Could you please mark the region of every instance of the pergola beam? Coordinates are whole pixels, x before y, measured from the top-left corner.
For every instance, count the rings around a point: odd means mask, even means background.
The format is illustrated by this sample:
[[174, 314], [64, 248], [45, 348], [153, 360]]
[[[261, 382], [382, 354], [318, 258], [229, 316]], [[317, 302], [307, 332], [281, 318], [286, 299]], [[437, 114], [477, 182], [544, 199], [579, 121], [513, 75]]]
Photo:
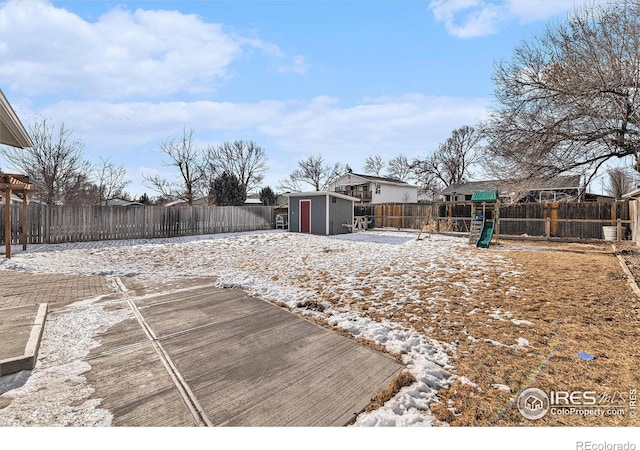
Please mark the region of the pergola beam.
[[27, 249], [28, 226], [28, 194], [36, 191], [30, 182], [28, 177], [23, 175], [8, 174], [0, 173], [0, 193], [4, 193], [5, 205], [5, 240], [6, 258], [11, 258], [11, 242], [12, 238], [11, 209], [11, 197], [13, 193], [17, 194], [21, 193], [23, 198], [22, 219], [22, 242], [23, 250]]
[[4, 192], [5, 198], [5, 238], [6, 258], [11, 258], [11, 222], [11, 196], [12, 190], [7, 188]]

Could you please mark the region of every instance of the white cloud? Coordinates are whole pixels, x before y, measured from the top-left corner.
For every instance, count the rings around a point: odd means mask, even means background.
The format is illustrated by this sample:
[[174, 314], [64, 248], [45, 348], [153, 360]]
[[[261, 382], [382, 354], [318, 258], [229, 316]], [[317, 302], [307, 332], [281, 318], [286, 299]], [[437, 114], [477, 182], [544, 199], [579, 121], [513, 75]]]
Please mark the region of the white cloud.
[[559, 14], [566, 13], [577, 7], [588, 4], [594, 0], [555, 0], [551, 1], [525, 0], [430, 0], [429, 7], [436, 20], [443, 23], [448, 33], [454, 36], [462, 38], [470, 38], [486, 36], [499, 32], [503, 25], [514, 20], [520, 23], [526, 23], [544, 20]]
[[215, 90], [216, 84], [229, 77], [228, 70], [231, 63], [242, 55], [243, 48], [250, 47], [275, 56], [283, 56], [277, 46], [254, 39], [246, 39], [225, 33], [220, 24], [206, 23], [197, 16], [174, 11], [130, 10], [116, 8], [91, 23], [72, 13], [44, 1], [10, 1], [0, 6], [0, 60], [11, 64], [0, 64], [0, 80], [15, 90], [32, 95], [46, 93], [73, 95], [84, 94], [94, 98], [110, 98], [159, 97], [178, 92], [209, 92]]
[[541, 20], [545, 20], [553, 16], [571, 12], [575, 8], [579, 8], [588, 4], [592, 4], [595, 0], [563, 0], [543, 1], [521, 0], [505, 0], [510, 14], [522, 23], [527, 23]]
[[302, 74], [306, 73], [308, 69], [308, 66], [305, 60], [305, 57], [301, 55], [295, 55], [292, 59], [291, 64], [283, 66], [279, 68], [279, 72], [285, 73], [289, 72], [293, 73]]
[[[159, 143], [170, 135], [181, 135], [183, 127], [195, 129], [194, 137], [200, 145], [217, 144], [230, 139], [253, 139], [267, 150], [269, 161], [266, 183], [275, 188], [278, 181], [294, 169], [297, 161], [313, 154], [322, 154], [327, 162], [342, 162], [359, 171], [367, 155], [379, 154], [388, 159], [404, 152], [409, 158], [428, 155], [456, 128], [465, 124], [472, 125], [485, 118], [489, 104], [489, 99], [436, 97], [419, 94], [364, 99], [357, 104], [343, 105], [339, 98], [322, 96], [305, 101], [263, 101], [251, 103], [238, 103], [205, 101], [183, 102], [140, 102], [70, 101], [58, 102], [36, 112], [16, 98], [14, 103], [20, 106], [20, 118], [26, 126], [44, 117], [54, 121], [63, 121], [86, 145], [86, 156], [95, 161], [100, 156], [111, 156], [113, 161], [124, 164], [129, 168], [143, 167], [146, 174], [152, 169], [166, 171], [161, 162], [162, 156], [158, 151]], [[134, 169], [129, 172], [134, 181], [132, 187], [141, 186], [141, 174]]]
[[503, 5], [487, 2], [480, 0], [432, 0], [428, 6], [433, 12], [434, 16], [438, 21], [443, 22], [449, 34], [462, 38], [469, 38], [485, 36], [496, 33], [499, 29], [500, 22], [503, 20], [506, 9]]

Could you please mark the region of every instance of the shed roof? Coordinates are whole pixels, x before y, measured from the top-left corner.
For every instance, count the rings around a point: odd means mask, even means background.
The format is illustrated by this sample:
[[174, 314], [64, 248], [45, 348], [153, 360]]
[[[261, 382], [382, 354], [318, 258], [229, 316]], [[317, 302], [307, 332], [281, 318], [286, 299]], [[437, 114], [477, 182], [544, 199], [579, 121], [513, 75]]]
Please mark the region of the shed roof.
[[330, 196], [347, 200], [354, 202], [360, 201], [360, 199], [345, 195], [336, 192], [326, 191], [311, 191], [309, 192], [304, 192], [288, 193], [282, 194], [288, 197], [299, 197], [322, 196]]

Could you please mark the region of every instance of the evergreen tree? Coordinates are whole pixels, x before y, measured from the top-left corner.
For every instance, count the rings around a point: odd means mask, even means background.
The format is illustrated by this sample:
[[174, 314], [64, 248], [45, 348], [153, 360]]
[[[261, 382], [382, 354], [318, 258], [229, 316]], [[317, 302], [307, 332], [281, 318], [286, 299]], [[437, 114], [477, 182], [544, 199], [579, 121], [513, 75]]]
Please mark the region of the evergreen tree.
[[149, 205], [152, 203], [151, 200], [146, 192], [142, 194], [138, 200], [138, 202], [143, 204], [145, 205]]
[[246, 199], [245, 190], [236, 176], [225, 172], [213, 181], [210, 194], [215, 196], [217, 206], [236, 206], [243, 205]]
[[277, 196], [275, 192], [268, 186], [261, 189], [259, 193], [259, 198], [264, 206], [274, 206], [277, 200]]

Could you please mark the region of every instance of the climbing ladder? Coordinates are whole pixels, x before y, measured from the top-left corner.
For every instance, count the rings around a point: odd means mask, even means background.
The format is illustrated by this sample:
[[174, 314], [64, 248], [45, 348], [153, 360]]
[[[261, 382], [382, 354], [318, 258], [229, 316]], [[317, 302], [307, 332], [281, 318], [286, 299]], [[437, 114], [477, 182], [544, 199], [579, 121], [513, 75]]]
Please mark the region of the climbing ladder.
[[476, 245], [481, 235], [484, 225], [484, 219], [479, 220], [475, 220], [471, 221], [470, 229], [469, 234], [469, 244]]

